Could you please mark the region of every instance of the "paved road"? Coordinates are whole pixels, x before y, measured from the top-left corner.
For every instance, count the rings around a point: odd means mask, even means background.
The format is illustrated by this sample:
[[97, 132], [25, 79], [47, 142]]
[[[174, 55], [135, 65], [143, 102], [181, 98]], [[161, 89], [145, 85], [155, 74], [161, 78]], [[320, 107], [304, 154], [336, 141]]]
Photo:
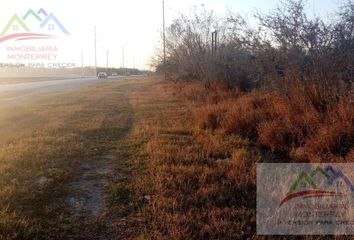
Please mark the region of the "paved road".
[[[66, 92], [84, 86], [95, 83], [104, 82], [108, 79], [87, 78], [79, 79], [75, 79], [55, 80], [32, 82], [24, 83], [4, 84], [0, 84], [0, 109], [6, 107], [14, 106], [22, 103], [28, 100], [32, 100], [53, 94]], [[120, 79], [127, 78], [126, 76], [118, 77], [110, 77], [108, 80], [118, 80]]]

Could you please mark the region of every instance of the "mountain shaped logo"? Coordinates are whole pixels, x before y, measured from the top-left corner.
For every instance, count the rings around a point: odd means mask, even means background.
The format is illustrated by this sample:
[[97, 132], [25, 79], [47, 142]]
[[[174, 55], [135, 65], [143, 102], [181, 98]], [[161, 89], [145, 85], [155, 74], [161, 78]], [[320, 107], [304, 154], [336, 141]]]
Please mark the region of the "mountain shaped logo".
[[[341, 170], [335, 170], [332, 166], [328, 166], [324, 169], [318, 167], [309, 173], [309, 174], [303, 171], [299, 174], [295, 181], [291, 186], [287, 194], [284, 199], [280, 202], [280, 206], [289, 201], [299, 197], [305, 198], [320, 197], [327, 197], [342, 196], [343, 193], [325, 190], [326, 189], [319, 189], [319, 187], [316, 183], [314, 179], [317, 175], [318, 176], [322, 177], [329, 186], [333, 185], [338, 180], [342, 179], [348, 188], [354, 193], [354, 186], [347, 176], [345, 176]], [[302, 183], [308, 189], [304, 190], [297, 191]]]
[[340, 179], [342, 179], [350, 190], [353, 192], [354, 192], [354, 186], [347, 176], [343, 174], [344, 173], [340, 170], [336, 171], [332, 166], [327, 166], [325, 169], [327, 172], [332, 174], [331, 178], [330, 178], [328, 183], [331, 185], [337, 180]]
[[[0, 32], [0, 43], [11, 40], [18, 41], [30, 40], [39, 39], [54, 39], [60, 37], [56, 34], [70, 35], [70, 33], [53, 13], [48, 13], [42, 8], [36, 12], [30, 8], [21, 18], [16, 14], [13, 15], [4, 27]], [[32, 31], [30, 27], [34, 27], [41, 30], [38, 32]], [[31, 20], [33, 25], [32, 19], [34, 19], [36, 26], [29, 26]]]
[[29, 9], [26, 14], [21, 18], [24, 20], [28, 19], [27, 18], [32, 16], [33, 17], [40, 22], [42, 21], [42, 20], [36, 12], [35, 12], [31, 9]]

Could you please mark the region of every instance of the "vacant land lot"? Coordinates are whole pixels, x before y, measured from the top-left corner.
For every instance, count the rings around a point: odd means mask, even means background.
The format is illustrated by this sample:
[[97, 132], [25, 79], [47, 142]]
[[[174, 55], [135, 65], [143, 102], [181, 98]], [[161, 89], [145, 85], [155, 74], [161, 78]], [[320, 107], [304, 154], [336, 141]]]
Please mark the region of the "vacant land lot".
[[[21, 107], [2, 109], [0, 117], [0, 208], [0, 239], [249, 239], [269, 239], [255, 235], [256, 200], [255, 167], [257, 162], [302, 161], [292, 156], [290, 151], [280, 151], [260, 138], [263, 128], [256, 125], [258, 117], [264, 115], [271, 104], [276, 104], [279, 96], [264, 96], [260, 93], [242, 94], [221, 89], [207, 90], [199, 84], [182, 84], [175, 85], [161, 81], [158, 77], [150, 77], [106, 82], [84, 87], [73, 92], [58, 94], [53, 97], [29, 102]], [[319, 239], [308, 237], [293, 237], [293, 239]], [[286, 145], [278, 145], [286, 150], [294, 150]], [[353, 156], [351, 151], [346, 157]]]
[[[132, 89], [137, 90], [145, 88], [150, 84], [151, 80], [147, 79], [131, 79], [127, 80], [107, 81], [82, 88], [73, 92], [57, 94], [51, 97], [47, 96], [33, 101], [29, 100], [21, 106], [1, 108], [0, 118], [0, 239], [31, 239], [36, 238], [43, 239], [64, 238], [68, 236], [75, 238], [89, 238], [96, 239], [95, 234], [100, 235], [104, 234], [108, 235], [119, 227], [107, 229], [102, 217], [107, 209], [114, 201], [115, 191], [119, 191], [118, 183], [124, 182], [129, 172], [124, 164], [119, 152], [119, 145], [132, 128], [134, 120], [134, 113], [128, 98], [128, 94]], [[103, 219], [110, 219], [112, 223], [115, 219], [107, 216]]]
[[[141, 171], [136, 180], [136, 191], [151, 197], [144, 211], [147, 229], [146, 237], [154, 239], [334, 239], [330, 236], [256, 236], [256, 164], [260, 162], [353, 162], [353, 103], [352, 98], [344, 96], [339, 101], [335, 102], [324, 112], [315, 108], [315, 100], [311, 105], [310, 98], [299, 89], [290, 97], [274, 92], [253, 91], [249, 92], [242, 92], [217, 85], [209, 88], [199, 83], [183, 83], [174, 85], [170, 83], [156, 85], [136, 97], [135, 101], [131, 100], [133, 106], [140, 115], [132, 133], [136, 139], [146, 139], [140, 151], [140, 166], [145, 166], [145, 172]], [[335, 239], [350, 239], [336, 236]]]

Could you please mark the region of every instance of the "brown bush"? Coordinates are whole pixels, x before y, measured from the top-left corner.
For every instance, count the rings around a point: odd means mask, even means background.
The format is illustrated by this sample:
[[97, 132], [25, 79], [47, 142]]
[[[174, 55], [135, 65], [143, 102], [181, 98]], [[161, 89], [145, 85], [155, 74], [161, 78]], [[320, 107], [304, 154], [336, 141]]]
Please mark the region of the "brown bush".
[[318, 130], [308, 141], [305, 147], [309, 153], [312, 158], [317, 161], [324, 161], [328, 160], [331, 161], [335, 161], [339, 159], [343, 160], [347, 156], [350, 154], [351, 150], [354, 146], [354, 105], [352, 101], [348, 100], [338, 103], [332, 110], [328, 112], [328, 114]]
[[271, 116], [268, 121], [259, 124], [258, 129], [260, 143], [269, 147], [274, 151], [277, 151], [288, 154], [295, 149], [304, 145], [308, 136], [312, 135], [320, 121], [320, 115], [313, 103], [308, 97], [304, 95], [304, 92], [300, 91], [299, 92], [292, 90], [294, 92], [289, 96], [276, 96], [268, 98], [270, 108], [269, 111]]
[[[218, 99], [225, 99], [215, 104], [209, 103], [206, 97], [199, 105], [206, 104], [195, 111], [194, 121], [200, 130], [220, 131], [225, 135], [239, 135], [269, 148], [274, 152], [284, 154], [296, 161], [318, 161], [330, 158], [335, 159], [346, 157], [354, 144], [353, 125], [354, 107], [352, 97], [342, 98], [335, 97], [340, 95], [337, 89], [324, 90], [313, 82], [308, 84], [291, 84], [286, 92], [274, 91], [256, 91], [236, 96], [226, 91], [222, 93], [220, 89], [214, 93], [222, 95]], [[231, 95], [231, 97], [225, 97], [225, 93]]]
[[178, 82], [176, 85], [178, 92], [184, 97], [190, 101], [195, 102], [205, 102], [207, 98], [208, 93], [206, 90], [205, 86], [199, 82], [192, 82], [185, 84], [187, 83], [182, 82]]
[[228, 109], [228, 108], [227, 104], [223, 103], [221, 104], [208, 104], [205, 106], [203, 106], [199, 109], [197, 109], [194, 115], [195, 121], [196, 122], [198, 127], [202, 129], [207, 130], [205, 129], [215, 130], [220, 128], [223, 121], [226, 116]]
[[265, 94], [259, 93], [254, 92], [254, 93], [247, 94], [240, 97], [231, 103], [228, 104], [228, 110], [225, 116], [222, 120], [221, 125], [221, 129], [227, 134], [238, 134], [244, 137], [251, 139], [257, 139], [258, 135], [257, 126], [262, 122], [267, 120], [270, 116], [269, 108], [267, 98], [269, 97]]

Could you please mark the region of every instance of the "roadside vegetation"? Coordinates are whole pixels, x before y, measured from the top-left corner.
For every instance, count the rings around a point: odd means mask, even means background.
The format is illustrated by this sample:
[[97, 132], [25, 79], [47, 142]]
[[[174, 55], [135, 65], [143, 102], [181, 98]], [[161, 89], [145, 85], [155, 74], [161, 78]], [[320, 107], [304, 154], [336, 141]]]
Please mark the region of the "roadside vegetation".
[[99, 67], [98, 69], [97, 67], [97, 72], [105, 72], [110, 76], [116, 76], [133, 75], [146, 75], [151, 73], [150, 71], [144, 70], [140, 70], [136, 68], [107, 68]]
[[[18, 113], [10, 109], [1, 110], [0, 123], [2, 134], [0, 138], [0, 239], [218, 239], [348, 239], [344, 237], [308, 236], [256, 236], [256, 164], [260, 162], [354, 162], [354, 94], [353, 90], [354, 48], [354, 4], [346, 1], [330, 19], [307, 18], [302, 1], [287, 0], [280, 3], [278, 8], [267, 14], [257, 12], [258, 27], [251, 27], [243, 16], [231, 13], [222, 18], [205, 9], [197, 9], [192, 17], [181, 16], [169, 27], [167, 37], [167, 61], [164, 65], [157, 57], [157, 73], [166, 73], [167, 81], [157, 76], [121, 81], [107, 81], [78, 91], [17, 107]], [[73, 211], [68, 198], [77, 185], [85, 185], [82, 179], [86, 173], [95, 181], [103, 178], [107, 180], [102, 186], [105, 205], [97, 214], [88, 214]], [[210, 34], [216, 30], [218, 37], [216, 46], [212, 47]]]
[[[9, 106], [0, 110], [0, 239], [96, 239], [101, 236], [112, 240], [117, 236], [126, 239], [122, 229], [128, 228], [112, 227], [118, 219], [126, 216], [133, 208], [127, 204], [123, 206], [119, 205], [121, 201], [131, 200], [128, 189], [129, 167], [124, 161], [124, 151], [119, 152], [118, 147], [129, 132], [133, 123], [133, 112], [124, 93], [132, 87], [137, 88], [135, 79], [130, 79], [128, 85], [126, 79], [115, 82], [109, 81], [64, 94], [45, 96], [38, 100], [30, 100], [22, 106]], [[132, 227], [128, 236], [137, 235]], [[125, 219], [122, 224], [126, 226]]]
[[[354, 2], [345, 0], [328, 19], [308, 17], [305, 10], [305, 0], [286, 0], [279, 2], [278, 7], [268, 13], [256, 13], [254, 17], [259, 25], [251, 27], [246, 18], [237, 14], [229, 13], [223, 18], [204, 8], [196, 8], [193, 15], [189, 17], [183, 15], [174, 21], [168, 29], [167, 40], [167, 64], [159, 63], [156, 70], [166, 73], [168, 81], [182, 89], [182, 93], [192, 102], [204, 103], [194, 113], [195, 123], [200, 130], [217, 132], [227, 136], [237, 135], [281, 157], [286, 161], [307, 162], [349, 162], [353, 160], [354, 150]], [[212, 32], [217, 32], [216, 44], [212, 42]]]
[[[145, 235], [147, 239], [274, 239], [256, 235], [256, 163], [261, 162], [354, 162], [354, 94], [353, 90], [354, 16], [354, 4], [350, 1], [344, 2], [333, 16], [325, 20], [306, 17], [303, 1], [288, 0], [279, 3], [279, 7], [266, 14], [257, 12], [258, 27], [250, 27], [246, 18], [231, 13], [223, 18], [204, 8], [195, 10], [194, 16], [181, 16], [168, 28], [167, 41], [167, 60], [165, 65], [157, 56], [157, 71], [166, 75], [168, 81], [161, 90], [153, 90], [164, 94], [152, 94], [151, 103], [145, 106], [147, 112], [158, 113], [144, 119], [146, 123], [141, 126], [141, 136], [147, 136], [147, 142], [141, 151], [145, 152], [146, 179], [136, 185], [138, 190], [152, 197], [146, 209], [149, 229]], [[331, 237], [287, 236], [283, 239], [331, 239]], [[216, 47], [212, 47], [212, 34], [216, 29], [218, 36]]]

